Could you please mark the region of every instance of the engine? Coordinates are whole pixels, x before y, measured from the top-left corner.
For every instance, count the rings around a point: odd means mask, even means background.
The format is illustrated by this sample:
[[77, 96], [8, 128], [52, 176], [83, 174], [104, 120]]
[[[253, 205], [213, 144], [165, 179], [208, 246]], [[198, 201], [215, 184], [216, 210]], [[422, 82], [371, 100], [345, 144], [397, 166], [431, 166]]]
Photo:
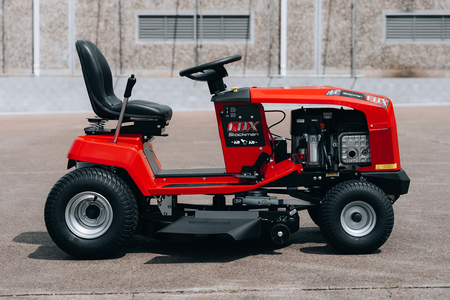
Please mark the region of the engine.
[[370, 165], [371, 161], [369, 134], [365, 114], [357, 110], [324, 108], [302, 108], [291, 111], [291, 152], [297, 161], [304, 165], [305, 170], [330, 170], [336, 172], [343, 169], [351, 170], [355, 170], [360, 166]]

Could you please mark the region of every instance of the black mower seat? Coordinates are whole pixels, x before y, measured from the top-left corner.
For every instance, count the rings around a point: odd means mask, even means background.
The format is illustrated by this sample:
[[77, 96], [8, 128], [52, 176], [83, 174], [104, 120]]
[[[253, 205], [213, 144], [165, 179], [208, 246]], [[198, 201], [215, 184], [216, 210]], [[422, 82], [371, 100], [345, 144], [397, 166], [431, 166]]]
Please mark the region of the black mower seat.
[[[113, 85], [113, 80], [111, 70], [104, 56], [101, 52], [92, 42], [85, 40], [77, 40], [76, 47], [80, 61], [87, 90], [93, 110], [100, 118], [114, 119], [118, 119], [122, 106], [122, 101], [114, 94]], [[133, 118], [146, 119], [154, 121], [169, 121], [172, 116], [172, 110], [169, 106], [148, 101], [142, 100], [130, 100], [127, 105], [124, 117], [126, 119]]]
[[[151, 119], [157, 121], [166, 121], [170, 120], [172, 115], [172, 111], [169, 106], [156, 103], [144, 100], [129, 100], [126, 109], [125, 113], [125, 117], [129, 117]], [[119, 115], [122, 107], [122, 100], [121, 103], [113, 106], [113, 111]]]

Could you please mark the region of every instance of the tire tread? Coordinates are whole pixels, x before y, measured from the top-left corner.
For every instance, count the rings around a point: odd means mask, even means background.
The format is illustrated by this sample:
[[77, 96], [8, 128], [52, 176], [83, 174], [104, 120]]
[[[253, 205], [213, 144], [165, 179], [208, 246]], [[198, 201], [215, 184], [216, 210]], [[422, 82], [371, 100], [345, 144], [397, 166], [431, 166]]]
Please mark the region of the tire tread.
[[[319, 214], [319, 226], [325, 239], [332, 246], [340, 252], [352, 254], [360, 254], [371, 253], [377, 249], [385, 243], [389, 237], [392, 231], [394, 223], [394, 214], [390, 200], [384, 192], [378, 187], [370, 182], [359, 180], [352, 180], [343, 182], [333, 187], [325, 196], [320, 207]], [[380, 203], [385, 214], [385, 221], [383, 230], [376, 238], [365, 244], [351, 244], [341, 237], [338, 232], [341, 228], [336, 228], [336, 224], [333, 220], [335, 213], [336, 207], [341, 199], [354, 192], [362, 192], [367, 193], [374, 197]]]
[[[108, 257], [117, 251], [133, 234], [138, 222], [138, 210], [136, 201], [134, 195], [128, 185], [117, 175], [107, 170], [94, 167], [77, 169], [63, 176], [52, 188], [47, 198], [44, 211], [44, 217], [47, 230], [52, 239], [58, 247], [67, 253], [78, 258], [87, 259], [96, 259]], [[100, 248], [93, 250], [84, 250], [74, 248], [66, 239], [62, 237], [60, 232], [57, 228], [58, 224], [55, 224], [54, 216], [55, 212], [55, 204], [59, 196], [65, 189], [78, 182], [84, 180], [91, 181], [106, 185], [115, 193], [122, 202], [124, 220], [120, 233], [109, 243]]]

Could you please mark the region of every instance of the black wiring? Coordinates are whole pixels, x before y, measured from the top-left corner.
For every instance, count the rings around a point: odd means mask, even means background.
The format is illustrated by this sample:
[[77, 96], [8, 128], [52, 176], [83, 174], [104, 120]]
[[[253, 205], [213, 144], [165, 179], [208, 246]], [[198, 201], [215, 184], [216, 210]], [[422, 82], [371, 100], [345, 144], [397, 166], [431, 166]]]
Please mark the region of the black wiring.
[[[270, 131], [271, 128], [279, 124], [284, 121], [286, 117], [286, 113], [284, 111], [280, 110], [266, 110], [265, 113], [270, 112], [279, 112], [283, 114], [283, 116], [281, 120], [275, 123], [268, 127], [269, 131], [269, 133], [272, 137], [271, 139], [272, 145], [272, 152], [270, 156], [272, 158], [275, 152], [275, 149], [277, 145], [274, 140], [273, 138], [273, 136], [282, 137], [282, 136], [275, 134]], [[285, 138], [286, 140], [290, 140], [289, 138]]]
[[287, 140], [291, 141], [291, 139], [289, 138], [284, 137], [277, 134], [271, 133], [272, 135], [278, 137], [282, 137], [286, 139]]
[[279, 121], [275, 123], [268, 127], [270, 128], [268, 128], [269, 130], [273, 127], [279, 124], [284, 121], [286, 117], [286, 113], [284, 111], [280, 110], [267, 110], [264, 112], [281, 112], [283, 114], [283, 118]]
[[[264, 112], [279, 112], [283, 114], [283, 118], [279, 121], [275, 123], [268, 127], [269, 131], [271, 130], [270, 129], [275, 126], [279, 124], [284, 121], [286, 117], [286, 113], [284, 111], [280, 110], [267, 110]], [[284, 137], [277, 134], [275, 134], [271, 132], [270, 131], [271, 134], [271, 135], [279, 137]], [[289, 138], [285, 138], [284, 136], [285, 139], [290, 141], [291, 139]]]

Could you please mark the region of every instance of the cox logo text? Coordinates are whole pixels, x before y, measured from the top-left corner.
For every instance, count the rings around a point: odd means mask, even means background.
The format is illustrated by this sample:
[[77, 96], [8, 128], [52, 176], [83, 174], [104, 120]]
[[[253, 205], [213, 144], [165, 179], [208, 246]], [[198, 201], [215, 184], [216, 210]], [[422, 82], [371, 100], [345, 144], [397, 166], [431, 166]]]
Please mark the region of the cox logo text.
[[258, 132], [257, 128], [255, 127], [260, 123], [259, 121], [255, 122], [249, 121], [242, 121], [240, 122], [230, 122], [227, 127], [228, 132]]

